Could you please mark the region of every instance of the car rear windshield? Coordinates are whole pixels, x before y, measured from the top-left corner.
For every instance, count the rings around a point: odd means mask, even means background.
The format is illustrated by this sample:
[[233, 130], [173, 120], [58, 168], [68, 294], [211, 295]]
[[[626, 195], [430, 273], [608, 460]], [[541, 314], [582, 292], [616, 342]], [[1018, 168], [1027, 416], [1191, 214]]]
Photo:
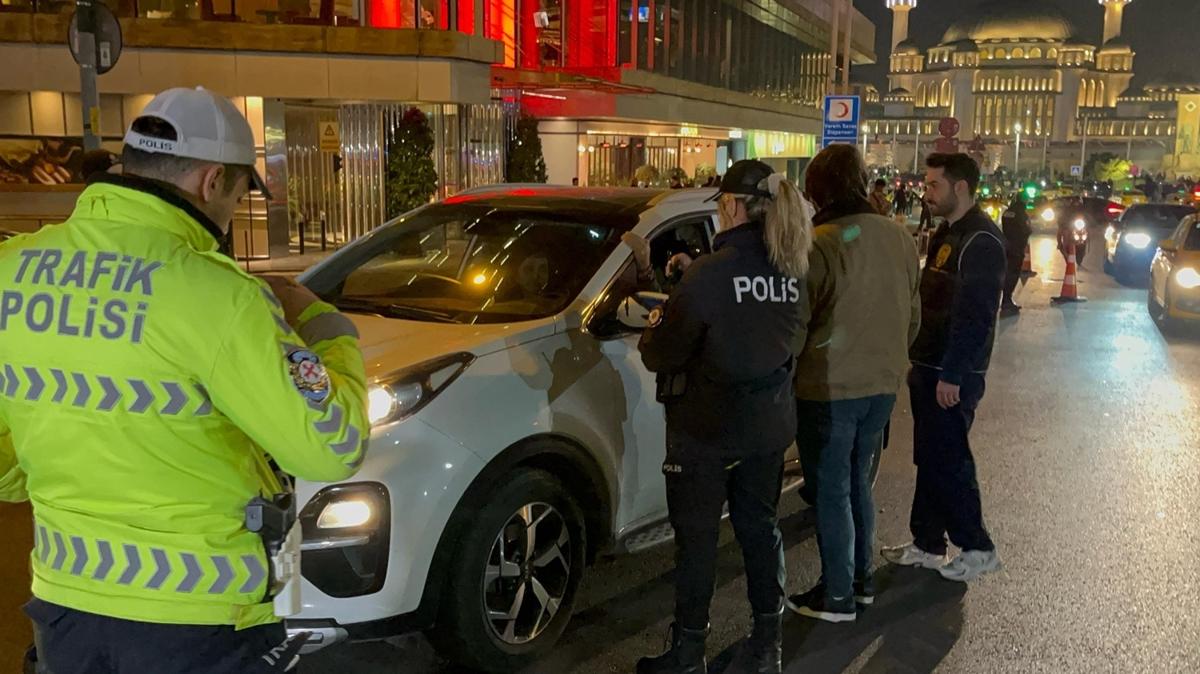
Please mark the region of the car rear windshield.
[[1121, 218], [1121, 222], [1124, 227], [1130, 228], [1173, 229], [1178, 226], [1182, 219], [1195, 211], [1191, 207], [1163, 204], [1154, 204], [1152, 205], [1136, 205], [1128, 209]]
[[560, 312], [573, 301], [620, 241], [615, 229], [570, 221], [543, 210], [517, 211], [470, 204], [432, 206], [379, 228], [315, 269], [304, 282], [319, 296], [346, 311], [372, 313], [412, 320], [458, 323], [499, 323], [543, 318]]

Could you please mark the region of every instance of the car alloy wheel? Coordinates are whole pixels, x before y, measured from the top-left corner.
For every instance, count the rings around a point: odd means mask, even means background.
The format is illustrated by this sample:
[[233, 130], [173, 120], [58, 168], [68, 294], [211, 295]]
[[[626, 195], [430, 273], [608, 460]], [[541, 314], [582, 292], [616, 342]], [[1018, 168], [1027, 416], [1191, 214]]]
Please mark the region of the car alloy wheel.
[[560, 609], [568, 591], [571, 577], [571, 534], [563, 515], [550, 504], [537, 502], [524, 505], [511, 515], [496, 537], [489, 555], [483, 579], [483, 596], [488, 625], [497, 639], [509, 645], [525, 644], [536, 639], [551, 622]]

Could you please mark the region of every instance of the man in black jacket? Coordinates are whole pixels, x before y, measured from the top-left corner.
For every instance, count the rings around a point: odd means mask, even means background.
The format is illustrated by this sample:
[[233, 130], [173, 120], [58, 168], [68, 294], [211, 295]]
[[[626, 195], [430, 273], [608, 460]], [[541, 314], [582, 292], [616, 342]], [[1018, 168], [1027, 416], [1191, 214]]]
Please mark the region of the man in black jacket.
[[[980, 492], [968, 436], [985, 389], [985, 377], [993, 347], [997, 317], [1006, 270], [1005, 242], [1002, 233], [974, 202], [981, 171], [975, 161], [965, 154], [933, 154], [927, 159], [926, 200], [934, 214], [947, 219], [931, 239], [927, 263], [921, 281], [922, 319], [920, 332], [909, 353], [912, 361], [909, 383], [914, 422], [914, 461], [918, 469], [910, 526], [914, 539], [910, 544], [882, 550], [884, 558], [895, 564], [937, 569], [944, 578], [965, 582], [1000, 568], [1000, 561], [983, 521]], [[962, 552], [948, 564], [946, 535]]]
[[1001, 316], [1013, 316], [1019, 313], [1022, 308], [1013, 302], [1013, 294], [1019, 281], [1026, 247], [1032, 234], [1030, 220], [1022, 193], [1018, 191], [1002, 217], [1002, 227], [1007, 246], [1007, 274], [1003, 291], [1001, 310]]

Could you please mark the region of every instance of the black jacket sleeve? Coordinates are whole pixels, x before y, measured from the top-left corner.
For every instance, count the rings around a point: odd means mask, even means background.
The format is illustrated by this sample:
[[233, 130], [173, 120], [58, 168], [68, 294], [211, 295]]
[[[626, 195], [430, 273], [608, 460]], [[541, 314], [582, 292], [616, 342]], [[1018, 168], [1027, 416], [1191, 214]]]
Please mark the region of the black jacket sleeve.
[[688, 274], [675, 289], [665, 306], [663, 317], [658, 325], [645, 330], [639, 342], [639, 348], [644, 364], [649, 371], [657, 373], [674, 374], [686, 371], [693, 360], [698, 357], [707, 329], [702, 310], [695, 274]]
[[959, 271], [961, 284], [952, 309], [948, 344], [942, 363], [941, 380], [951, 384], [961, 384], [963, 377], [982, 359], [997, 318], [1006, 271], [1005, 247], [997, 238], [985, 232], [976, 235], [963, 250]]

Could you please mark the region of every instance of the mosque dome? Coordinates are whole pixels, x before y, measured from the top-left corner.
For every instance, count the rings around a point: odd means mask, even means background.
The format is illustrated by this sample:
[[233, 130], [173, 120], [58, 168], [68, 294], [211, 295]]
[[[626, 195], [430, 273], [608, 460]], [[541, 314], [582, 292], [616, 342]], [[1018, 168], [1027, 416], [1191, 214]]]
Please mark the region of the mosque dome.
[[942, 43], [946, 45], [968, 39], [976, 41], [1009, 39], [1063, 41], [1069, 40], [1075, 32], [1073, 25], [1061, 10], [1037, 0], [1005, 0], [985, 3], [962, 11], [963, 18], [955, 22], [944, 34]]

